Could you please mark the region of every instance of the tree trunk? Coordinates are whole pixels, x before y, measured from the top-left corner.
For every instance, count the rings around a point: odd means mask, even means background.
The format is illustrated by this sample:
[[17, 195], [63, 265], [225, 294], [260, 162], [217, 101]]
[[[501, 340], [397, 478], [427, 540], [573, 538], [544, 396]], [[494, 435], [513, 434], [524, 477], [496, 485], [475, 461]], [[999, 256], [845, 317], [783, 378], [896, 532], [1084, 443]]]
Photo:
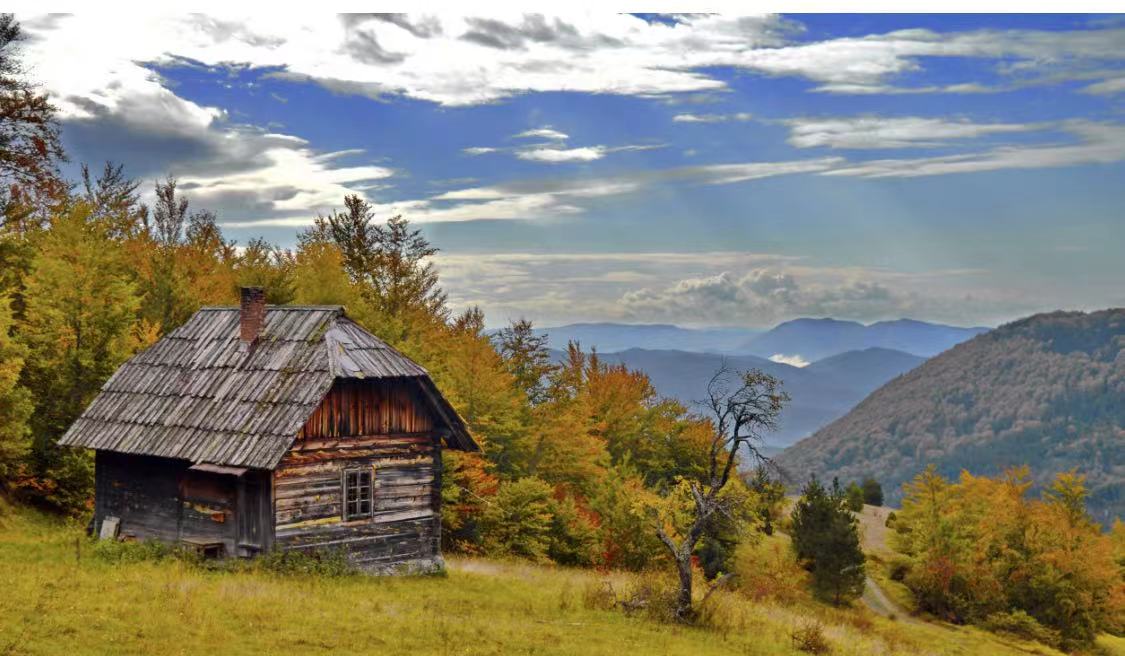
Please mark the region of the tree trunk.
[[693, 579], [691, 552], [689, 551], [685, 554], [679, 555], [675, 558], [679, 576], [680, 588], [677, 600], [676, 616], [679, 621], [688, 622], [695, 618], [692, 601]]

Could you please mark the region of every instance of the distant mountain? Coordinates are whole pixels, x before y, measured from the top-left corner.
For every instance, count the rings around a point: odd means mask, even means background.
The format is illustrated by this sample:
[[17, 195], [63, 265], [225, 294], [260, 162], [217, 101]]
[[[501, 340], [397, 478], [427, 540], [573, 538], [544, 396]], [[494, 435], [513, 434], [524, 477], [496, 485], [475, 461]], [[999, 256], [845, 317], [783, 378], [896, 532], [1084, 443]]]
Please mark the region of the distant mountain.
[[868, 381], [887, 381], [920, 365], [926, 358], [893, 349], [874, 347], [861, 350], [849, 351], [816, 361], [804, 368], [805, 372], [824, 377], [835, 377], [839, 379], [846, 379], [856, 376], [861, 376]]
[[932, 462], [944, 476], [956, 477], [963, 468], [975, 474], [997, 475], [1007, 467], [1028, 464], [1038, 484], [1049, 480], [1055, 473], [1073, 468], [1086, 475], [1090, 492], [1089, 507], [1100, 522], [1125, 515], [1125, 308], [1091, 313], [1064, 312], [1036, 315], [1001, 327], [948, 350], [875, 391], [851, 412], [786, 450], [777, 461], [800, 481], [814, 473], [825, 479], [836, 476], [846, 481], [873, 474], [881, 480], [892, 504], [901, 498], [901, 486]]
[[628, 368], [645, 371], [660, 395], [678, 399], [689, 405], [705, 396], [707, 384], [714, 373], [725, 361], [729, 367], [739, 370], [758, 368], [781, 379], [793, 400], [782, 415], [781, 429], [768, 437], [772, 446], [786, 446], [843, 415], [870, 392], [892, 378], [918, 365], [924, 359], [887, 349], [871, 349], [856, 353], [843, 354], [829, 361], [800, 368], [754, 356], [728, 356], [672, 350], [629, 349], [621, 352], [599, 354], [604, 361], [625, 364]]
[[806, 361], [815, 361], [845, 352], [873, 348], [892, 349], [923, 357], [932, 356], [988, 330], [982, 327], [964, 328], [904, 319], [874, 323], [866, 326], [857, 322], [826, 319], [799, 319], [786, 322], [760, 335], [751, 338], [736, 349], [740, 352], [766, 357], [781, 355], [800, 358]]
[[596, 349], [600, 352], [624, 351], [631, 348], [654, 349], [672, 349], [703, 352], [731, 352], [762, 331], [741, 328], [719, 329], [692, 329], [663, 324], [579, 323], [536, 330], [540, 334], [548, 334], [550, 348], [564, 350], [569, 341], [578, 341], [584, 350]]

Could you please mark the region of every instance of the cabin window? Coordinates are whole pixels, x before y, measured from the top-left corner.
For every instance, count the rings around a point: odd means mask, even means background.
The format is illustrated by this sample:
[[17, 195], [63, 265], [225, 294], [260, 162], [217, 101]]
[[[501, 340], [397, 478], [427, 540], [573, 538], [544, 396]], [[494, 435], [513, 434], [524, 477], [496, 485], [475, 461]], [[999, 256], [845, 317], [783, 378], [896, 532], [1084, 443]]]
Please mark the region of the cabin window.
[[373, 500], [372, 471], [370, 467], [345, 470], [343, 478], [344, 516], [345, 521], [370, 517], [372, 513]]

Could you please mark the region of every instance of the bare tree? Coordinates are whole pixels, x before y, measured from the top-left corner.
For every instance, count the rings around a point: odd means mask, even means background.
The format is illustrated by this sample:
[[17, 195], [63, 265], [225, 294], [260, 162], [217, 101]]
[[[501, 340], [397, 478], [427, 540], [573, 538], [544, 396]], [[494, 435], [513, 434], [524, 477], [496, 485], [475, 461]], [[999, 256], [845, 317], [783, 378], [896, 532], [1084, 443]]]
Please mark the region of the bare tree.
[[692, 503], [691, 520], [678, 542], [659, 521], [656, 526], [657, 535], [672, 556], [678, 571], [680, 587], [675, 615], [682, 621], [690, 621], [694, 615], [692, 596], [693, 586], [692, 555], [710, 522], [721, 515], [735, 520], [735, 515], [721, 494], [736, 470], [740, 452], [744, 450], [760, 462], [768, 462], [758, 449], [764, 433], [775, 430], [780, 412], [789, 399], [776, 378], [756, 369], [744, 372], [734, 372], [724, 363], [709, 381], [706, 400], [700, 402], [706, 416], [712, 421], [714, 432], [710, 448], [708, 473], [704, 478], [688, 482]]

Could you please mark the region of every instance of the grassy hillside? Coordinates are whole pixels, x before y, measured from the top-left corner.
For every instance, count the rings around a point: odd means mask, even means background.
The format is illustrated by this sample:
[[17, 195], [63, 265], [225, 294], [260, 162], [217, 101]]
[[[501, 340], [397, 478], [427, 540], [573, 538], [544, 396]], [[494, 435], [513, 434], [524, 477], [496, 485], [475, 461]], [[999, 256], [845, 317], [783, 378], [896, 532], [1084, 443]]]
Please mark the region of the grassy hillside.
[[167, 654], [210, 653], [237, 654], [518, 654], [797, 654], [790, 633], [811, 621], [820, 622], [834, 654], [940, 655], [1058, 653], [1041, 646], [1008, 641], [974, 629], [889, 620], [861, 608], [838, 611], [808, 602], [789, 606], [751, 601], [735, 593], [712, 596], [708, 627], [686, 628], [596, 607], [587, 601], [608, 581], [624, 586], [624, 576], [481, 561], [455, 561], [448, 577], [411, 578], [319, 577], [275, 574], [262, 571], [214, 572], [177, 561], [109, 563], [91, 556], [91, 547], [79, 529], [35, 514], [10, 512], [0, 518], [0, 565], [5, 573], [0, 605], [0, 654]]
[[979, 475], [996, 475], [1010, 466], [1027, 464], [1039, 482], [1073, 467], [1086, 475], [1091, 495], [1088, 508], [1098, 521], [1105, 523], [1125, 514], [1125, 323], [1125, 308], [1092, 313], [1060, 312], [1033, 316], [1004, 326], [952, 348], [875, 391], [852, 411], [784, 452], [777, 461], [799, 480], [813, 474], [850, 480], [873, 474], [882, 481], [891, 501], [896, 501], [901, 485], [932, 462], [945, 477], [956, 477], [963, 468]]

